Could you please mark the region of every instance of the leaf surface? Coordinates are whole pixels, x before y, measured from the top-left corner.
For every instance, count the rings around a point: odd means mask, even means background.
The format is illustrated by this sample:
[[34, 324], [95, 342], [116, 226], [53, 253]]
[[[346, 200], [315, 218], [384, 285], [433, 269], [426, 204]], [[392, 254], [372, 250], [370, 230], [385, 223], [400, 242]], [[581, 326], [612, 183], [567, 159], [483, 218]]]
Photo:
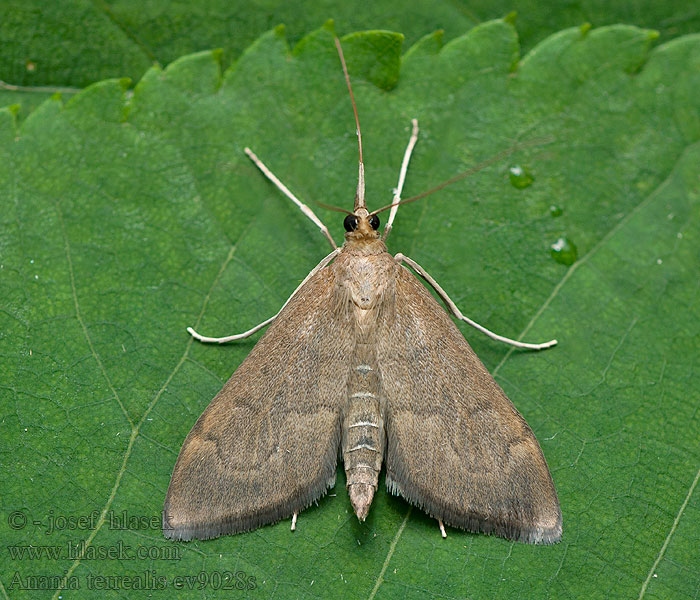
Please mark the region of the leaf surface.
[[[290, 48], [280, 27], [259, 38], [223, 76], [218, 52], [203, 52], [148, 71], [128, 98], [125, 80], [100, 81], [67, 103], [52, 97], [18, 126], [13, 111], [0, 111], [1, 282], [0, 451], [0, 524], [3, 540], [0, 589], [9, 598], [132, 597], [135, 580], [154, 597], [217, 597], [226, 585], [255, 587], [237, 591], [242, 597], [355, 598], [693, 598], [700, 587], [698, 483], [698, 253], [700, 249], [700, 97], [700, 37], [691, 35], [649, 51], [652, 34], [629, 26], [566, 30], [548, 38], [521, 59], [514, 26], [499, 20], [483, 24], [443, 46], [439, 35], [426, 36], [401, 56], [401, 35], [367, 31], [344, 41], [362, 126], [370, 209], [390, 203], [412, 116], [422, 128], [404, 195], [416, 194], [516, 143], [533, 143], [464, 181], [400, 209], [388, 246], [422, 263], [467, 315], [501, 334], [537, 341], [558, 337], [560, 346], [543, 353], [513, 352], [463, 326], [471, 344], [534, 430], [552, 470], [564, 514], [564, 539], [553, 547], [528, 546], [454, 530], [441, 540], [435, 521], [380, 488], [366, 523], [356, 522], [341, 476], [332, 493], [301, 515], [294, 535], [287, 521], [246, 534], [187, 544], [165, 541], [159, 529], [163, 498], [180, 445], [193, 423], [258, 338], [221, 347], [198, 345], [184, 332], [187, 324], [214, 336], [245, 330], [275, 313], [306, 274], [329, 250], [318, 230], [258, 172], [242, 152], [249, 145], [299, 198], [350, 208], [356, 183], [357, 154], [351, 106], [328, 26]], [[567, 267], [551, 259], [550, 245], [564, 235], [578, 247], [578, 261]], [[79, 590], [28, 590], [28, 576], [65, 576]], [[317, 212], [339, 242], [342, 238], [342, 215], [319, 207]], [[523, 190], [511, 185], [508, 167], [526, 167], [535, 180]], [[20, 554], [29, 547], [57, 547], [60, 556]], [[114, 547], [145, 556], [93, 556]]]

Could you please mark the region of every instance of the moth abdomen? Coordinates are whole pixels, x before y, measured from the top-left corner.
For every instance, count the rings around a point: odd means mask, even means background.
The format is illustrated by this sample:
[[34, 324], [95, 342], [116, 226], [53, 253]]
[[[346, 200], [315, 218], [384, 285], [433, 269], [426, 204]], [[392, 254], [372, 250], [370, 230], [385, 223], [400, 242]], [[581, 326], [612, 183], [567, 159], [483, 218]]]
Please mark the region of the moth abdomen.
[[383, 402], [381, 394], [381, 381], [369, 345], [358, 343], [355, 350], [352, 370], [348, 380], [348, 397], [343, 417], [342, 432], [343, 430], [342, 451], [347, 480], [347, 486], [351, 502], [359, 520], [365, 520], [378, 484], [379, 474], [381, 470], [386, 442]]

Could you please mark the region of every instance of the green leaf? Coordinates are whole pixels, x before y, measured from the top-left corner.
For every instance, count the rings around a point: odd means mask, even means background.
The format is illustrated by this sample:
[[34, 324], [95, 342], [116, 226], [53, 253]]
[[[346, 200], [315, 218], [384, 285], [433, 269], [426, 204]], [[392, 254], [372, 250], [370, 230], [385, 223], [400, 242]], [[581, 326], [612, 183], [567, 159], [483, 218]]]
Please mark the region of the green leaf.
[[[0, 111], [0, 195], [3, 204], [0, 243], [0, 462], [1, 591], [8, 598], [205, 597], [238, 593], [240, 597], [459, 598], [693, 598], [700, 586], [697, 349], [700, 344], [697, 263], [700, 246], [700, 95], [700, 36], [688, 36], [649, 51], [653, 34], [628, 26], [565, 30], [545, 40], [520, 61], [517, 38], [510, 22], [487, 22], [443, 46], [439, 35], [426, 36], [399, 59], [401, 35], [375, 31], [352, 35], [345, 50], [362, 125], [369, 208], [389, 203], [413, 116], [422, 128], [403, 195], [409, 197], [518, 143], [530, 142], [474, 176], [400, 210], [388, 246], [413, 257], [435, 277], [466, 314], [499, 333], [538, 342], [557, 336], [560, 346], [542, 353], [515, 352], [463, 326], [465, 335], [535, 431], [551, 468], [564, 514], [564, 539], [558, 546], [529, 546], [452, 529], [443, 541], [433, 520], [380, 488], [366, 523], [353, 517], [341, 474], [332, 494], [302, 513], [294, 535], [287, 522], [205, 542], [167, 542], [160, 532], [160, 510], [177, 453], [191, 425], [260, 337], [222, 347], [192, 343], [186, 325], [216, 336], [244, 330], [275, 313], [300, 281], [328, 250], [318, 230], [258, 172], [242, 152], [247, 145], [328, 225], [336, 241], [342, 239], [342, 216], [312, 204], [315, 200], [349, 209], [356, 185], [357, 153], [351, 105], [328, 26], [314, 32], [290, 52], [281, 27], [263, 35], [221, 76], [221, 53], [203, 52], [148, 71], [129, 96], [123, 80], [100, 81], [65, 104], [53, 96], [18, 126], [13, 110]], [[564, 235], [577, 246], [579, 260], [568, 267], [553, 260], [549, 247]], [[511, 185], [509, 166], [528, 170], [533, 184], [523, 188]], [[76, 591], [50, 589], [65, 576]]]
[[[21, 103], [25, 115], [48, 96], [43, 86], [58, 86], [67, 94], [101, 79], [127, 76], [136, 82], [152, 64], [168, 64], [185, 54], [222, 47], [226, 66], [262, 33], [281, 23], [287, 24], [290, 42], [296, 43], [309, 31], [331, 18], [335, 19], [339, 34], [370, 28], [402, 31], [410, 46], [431, 30], [443, 29], [447, 40], [453, 39], [474, 25], [515, 11], [522, 45], [526, 51], [546, 37], [564, 28], [589, 23], [598, 27], [606, 24], [627, 23], [659, 30], [663, 41], [700, 30], [700, 15], [693, 0], [670, 0], [662, 3], [652, 0], [613, 3], [516, 0], [462, 0], [458, 2], [443, 0], [414, 0], [398, 8], [392, 0], [380, 0], [360, 4], [335, 0], [291, 3], [275, 0], [262, 2], [218, 1], [143, 2], [136, 0], [112, 0], [97, 2], [69, 0], [58, 3], [47, 3], [40, 0], [5, 0], [0, 6], [0, 41], [4, 49], [0, 72], [0, 80], [11, 84], [8, 89], [0, 83], [0, 105]], [[16, 92], [12, 86], [23, 86]]]

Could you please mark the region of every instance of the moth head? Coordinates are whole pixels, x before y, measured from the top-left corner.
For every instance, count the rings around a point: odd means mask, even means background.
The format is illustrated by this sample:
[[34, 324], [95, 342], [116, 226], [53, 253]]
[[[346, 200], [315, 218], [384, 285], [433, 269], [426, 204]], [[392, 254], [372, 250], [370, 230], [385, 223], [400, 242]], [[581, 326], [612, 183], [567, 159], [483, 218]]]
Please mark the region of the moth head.
[[346, 239], [378, 239], [380, 234], [378, 230], [380, 225], [379, 217], [375, 214], [371, 214], [364, 208], [359, 208], [353, 213], [348, 214], [344, 220], [344, 227], [346, 231], [345, 235]]

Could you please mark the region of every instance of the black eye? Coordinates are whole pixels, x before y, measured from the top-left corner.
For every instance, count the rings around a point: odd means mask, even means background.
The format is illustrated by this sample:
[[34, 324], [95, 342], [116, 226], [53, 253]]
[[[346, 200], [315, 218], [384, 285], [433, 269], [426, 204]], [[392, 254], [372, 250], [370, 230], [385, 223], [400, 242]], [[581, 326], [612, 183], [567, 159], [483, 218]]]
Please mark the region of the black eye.
[[371, 215], [369, 219], [369, 223], [371, 227], [374, 231], [378, 229], [380, 225], [380, 221], [377, 215]]
[[357, 217], [353, 214], [349, 214], [344, 220], [344, 227], [347, 232], [355, 231], [357, 229], [358, 221]]

